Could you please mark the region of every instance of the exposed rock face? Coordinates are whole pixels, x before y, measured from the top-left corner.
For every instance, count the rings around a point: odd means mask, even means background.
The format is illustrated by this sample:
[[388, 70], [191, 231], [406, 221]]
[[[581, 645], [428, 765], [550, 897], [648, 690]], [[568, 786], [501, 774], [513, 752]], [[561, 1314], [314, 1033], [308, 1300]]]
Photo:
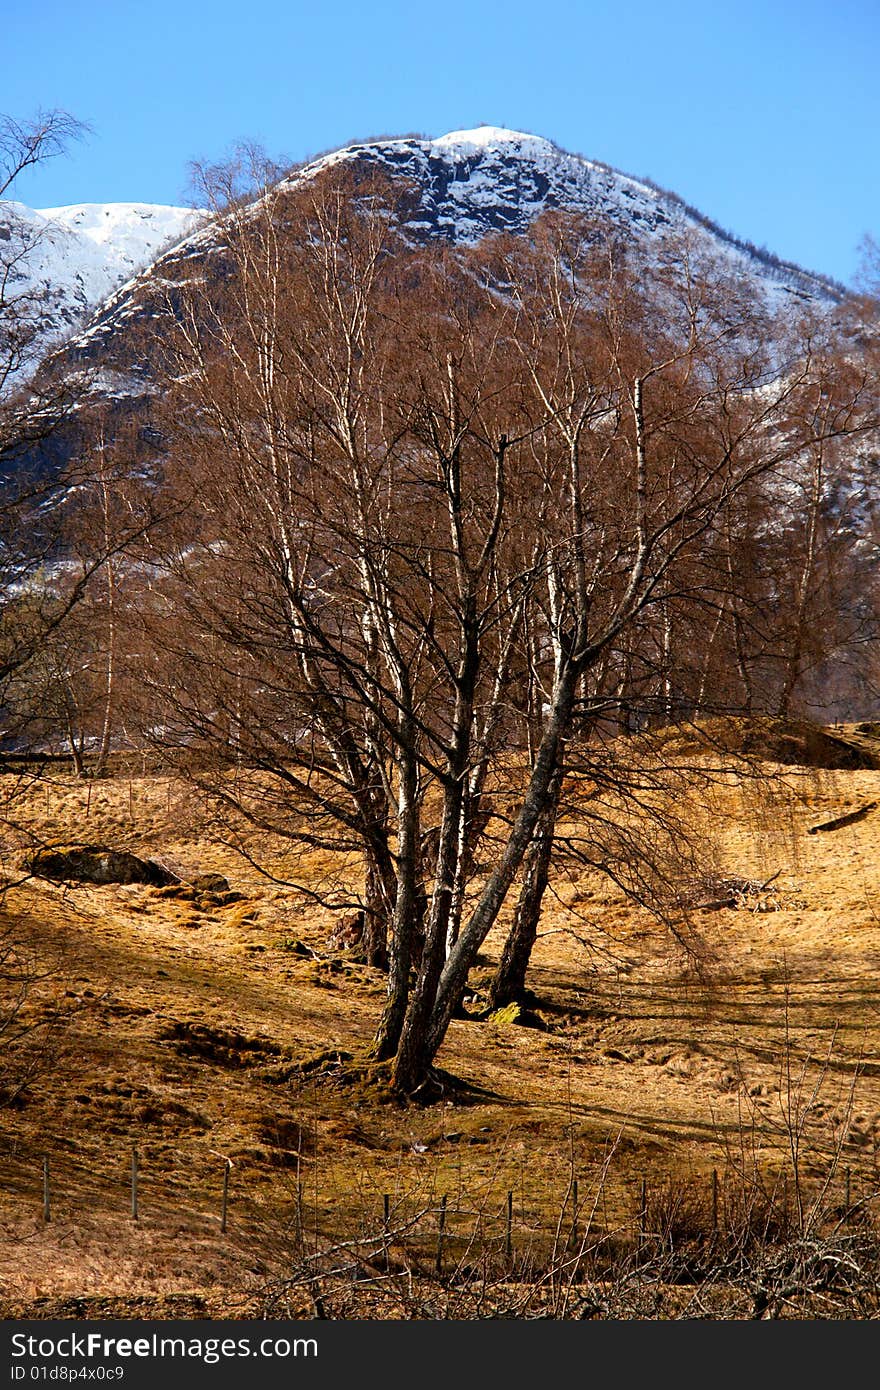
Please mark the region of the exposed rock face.
[[[562, 150], [546, 139], [490, 126], [429, 139], [382, 139], [351, 145], [295, 169], [279, 187], [292, 190], [334, 168], [353, 169], [356, 182], [375, 173], [405, 180], [412, 193], [401, 213], [405, 235], [413, 245], [438, 240], [457, 245], [472, 245], [491, 233], [522, 234], [546, 210], [563, 210], [611, 225], [650, 271], [680, 256], [681, 237], [687, 237], [692, 249], [721, 263], [741, 280], [755, 284], [773, 309], [805, 304], [830, 305], [842, 297], [842, 287], [733, 237], [678, 197], [596, 161]], [[72, 310], [63, 314], [64, 326], [78, 328], [68, 347], [69, 361], [95, 371], [95, 394], [130, 418], [153, 392], [150, 326], [157, 314], [157, 297], [173, 300], [175, 283], [201, 277], [223, 279], [222, 238], [214, 219], [176, 209], [142, 209], [179, 239], [150, 263], [143, 231], [137, 249], [142, 266], [130, 255], [132, 274], [116, 289], [105, 276], [106, 293], [99, 297], [90, 280], [88, 296], [81, 291]], [[105, 209], [52, 209], [51, 235], [58, 238], [76, 231], [90, 246], [102, 228]], [[68, 297], [69, 273], [55, 251], [58, 283]], [[40, 267], [41, 280], [50, 298], [55, 294], [51, 267]]]
[[97, 884], [144, 884], [163, 888], [179, 881], [175, 875], [152, 860], [144, 860], [130, 852], [114, 850], [104, 846], [84, 845], [43, 848], [25, 861], [25, 867], [35, 876], [59, 882], [85, 882]]
[[[436, 241], [468, 246], [493, 233], [522, 234], [546, 210], [563, 210], [611, 225], [650, 273], [679, 255], [683, 235], [697, 252], [721, 263], [740, 280], [756, 285], [773, 309], [806, 304], [831, 305], [842, 296], [842, 287], [736, 239], [675, 196], [593, 160], [561, 150], [549, 140], [494, 126], [429, 138], [380, 139], [353, 144], [295, 169], [280, 185], [292, 191], [334, 167], [353, 171], [356, 182], [375, 173], [405, 180], [412, 195], [400, 211], [405, 236], [413, 245]], [[39, 225], [30, 276], [45, 295], [47, 336], [73, 331], [63, 359], [93, 374], [93, 393], [118, 425], [135, 422], [143, 437], [147, 464], [159, 440], [152, 435], [147, 412], [156, 389], [157, 365], [153, 359], [163, 340], [157, 321], [176, 297], [175, 285], [191, 278], [224, 281], [223, 236], [211, 216], [196, 217], [185, 209], [88, 205], [39, 213], [20, 210]], [[70, 428], [54, 442], [60, 461], [74, 455], [83, 443]], [[3, 228], [4, 205], [0, 203], [0, 236]]]
[[[544, 210], [559, 209], [611, 222], [631, 241], [644, 240], [661, 259], [665, 242], [688, 231], [703, 250], [711, 249], [729, 259], [746, 278], [755, 278], [778, 300], [837, 298], [840, 288], [824, 277], [815, 275], [736, 238], [675, 195], [597, 161], [564, 150], [543, 138], [493, 126], [456, 132], [432, 140], [411, 138], [372, 141], [347, 147], [299, 169], [289, 180], [292, 185], [335, 163], [352, 163], [405, 178], [416, 189], [416, 203], [406, 223], [414, 241], [438, 238], [457, 243], [474, 243], [492, 232], [522, 234]], [[182, 244], [182, 248], [210, 235], [208, 230]]]

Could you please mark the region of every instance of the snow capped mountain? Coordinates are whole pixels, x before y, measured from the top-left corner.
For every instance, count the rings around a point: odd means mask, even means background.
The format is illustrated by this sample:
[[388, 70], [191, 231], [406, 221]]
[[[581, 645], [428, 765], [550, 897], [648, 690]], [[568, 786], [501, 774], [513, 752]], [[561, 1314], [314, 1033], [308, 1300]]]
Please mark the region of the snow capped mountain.
[[[439, 238], [459, 244], [472, 243], [493, 232], [521, 233], [546, 209], [561, 209], [609, 221], [631, 242], [640, 244], [647, 261], [672, 253], [684, 232], [746, 279], [761, 286], [773, 306], [805, 301], [834, 302], [841, 298], [840, 286], [738, 241], [676, 197], [597, 162], [564, 151], [542, 137], [488, 125], [428, 139], [405, 137], [355, 143], [292, 170], [282, 186], [293, 188], [335, 166], [351, 164], [406, 179], [417, 193], [405, 227], [413, 242]], [[192, 272], [219, 244], [211, 218], [206, 216], [193, 228], [193, 215], [182, 209], [151, 209], [131, 205], [120, 209], [92, 207], [49, 210], [54, 233], [74, 233], [77, 247], [89, 242], [88, 255], [99, 257], [109, 289], [85, 288], [85, 271], [72, 276], [56, 253], [57, 274], [64, 269], [79, 311], [87, 303], [98, 307], [74, 345], [78, 355], [109, 370], [113, 394], [139, 391], [144, 375], [126, 350], [127, 327], [149, 316], [150, 287]], [[150, 264], [152, 247], [164, 236], [175, 243]], [[131, 277], [139, 262], [143, 270]]]
[[409, 223], [415, 235], [439, 235], [456, 242], [473, 242], [494, 231], [521, 232], [546, 209], [560, 209], [606, 219], [632, 238], [651, 240], [656, 249], [687, 230], [734, 262], [745, 276], [759, 279], [777, 299], [789, 296], [840, 299], [841, 288], [829, 280], [782, 261], [732, 236], [674, 195], [600, 163], [562, 150], [545, 138], [492, 126], [456, 131], [434, 139], [409, 138], [373, 141], [348, 146], [297, 170], [289, 182], [313, 176], [332, 164], [354, 160], [410, 179], [421, 190], [420, 213]]
[[469, 147], [475, 150], [495, 148], [502, 146], [530, 146], [543, 152], [553, 152], [557, 149], [551, 142], [544, 138], [500, 127], [486, 125], [470, 130], [455, 131], [429, 141], [432, 147], [440, 149], [448, 147], [462, 149]]
[[1, 201], [0, 206], [0, 262], [12, 265], [9, 292], [16, 297], [26, 295], [39, 309], [41, 324], [40, 348], [45, 351], [70, 332], [85, 326], [92, 313], [114, 292], [156, 259], [168, 247], [196, 228], [203, 216], [185, 208], [135, 203], [90, 204], [35, 210], [13, 201]]
[[159, 252], [194, 229], [201, 215], [188, 208], [136, 203], [84, 204], [42, 210], [37, 214], [52, 224], [53, 229], [65, 229], [74, 236], [83, 253], [88, 248], [92, 253], [92, 264], [109, 288], [99, 287], [96, 280], [95, 288], [105, 295], [154, 259]]
[[[493, 232], [521, 233], [546, 209], [560, 209], [610, 221], [630, 242], [639, 244], [647, 261], [673, 254], [683, 232], [743, 277], [762, 288], [771, 304], [779, 307], [803, 301], [834, 302], [841, 298], [842, 287], [736, 239], [675, 196], [582, 156], [563, 151], [545, 138], [492, 126], [452, 132], [435, 139], [404, 137], [352, 144], [294, 169], [282, 184], [291, 188], [339, 164], [352, 164], [407, 179], [418, 195], [405, 227], [414, 242], [438, 237], [459, 244], [472, 243]], [[128, 323], [141, 317], [151, 284], [178, 275], [184, 262], [197, 263], [218, 244], [210, 217], [99, 308], [80, 342], [85, 356], [101, 359], [105, 348], [118, 358], [116, 339]], [[73, 223], [80, 209], [65, 209], [65, 222]]]
[[[437, 238], [468, 245], [493, 232], [521, 233], [546, 209], [560, 209], [607, 221], [640, 250], [648, 266], [674, 254], [683, 233], [746, 280], [759, 286], [774, 306], [807, 301], [831, 304], [842, 297], [841, 287], [734, 238], [675, 196], [585, 157], [563, 151], [545, 138], [488, 125], [431, 139], [409, 137], [373, 140], [350, 145], [294, 169], [281, 186], [292, 188], [334, 166], [351, 164], [406, 179], [416, 194], [405, 228], [414, 242]], [[92, 362], [110, 395], [137, 393], [145, 386], [150, 370], [127, 349], [128, 327], [149, 316], [150, 287], [192, 272], [219, 244], [211, 216], [181, 208], [133, 204], [87, 204], [38, 211], [0, 202], [0, 239], [22, 232], [34, 242], [27, 258], [27, 280], [40, 291], [46, 346], [72, 332], [75, 354]]]

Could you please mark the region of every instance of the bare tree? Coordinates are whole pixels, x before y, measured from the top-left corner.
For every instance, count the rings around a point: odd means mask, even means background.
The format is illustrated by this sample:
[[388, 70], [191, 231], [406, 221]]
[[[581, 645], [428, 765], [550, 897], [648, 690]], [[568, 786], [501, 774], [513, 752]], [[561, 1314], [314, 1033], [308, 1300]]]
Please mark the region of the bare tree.
[[[0, 615], [0, 684], [28, 662], [45, 635], [56, 628], [81, 595], [87, 576], [72, 586], [60, 603], [53, 594], [41, 605], [34, 589], [24, 605], [19, 600], [32, 581], [57, 555], [62, 523], [62, 505], [71, 483], [51, 460], [51, 442], [82, 399], [85, 386], [82, 374], [46, 357], [43, 291], [27, 272], [42, 233], [17, 213], [14, 204], [8, 204], [0, 250], [0, 590], [3, 606]], [[7, 194], [24, 170], [60, 154], [87, 129], [64, 111], [53, 110], [25, 122], [6, 117], [0, 120], [0, 194]]]
[[850, 408], [804, 413], [822, 373], [808, 334], [772, 319], [762, 301], [684, 243], [650, 290], [609, 233], [570, 218], [546, 218], [525, 242], [501, 240], [464, 252], [412, 248], [402, 234], [407, 188], [333, 169], [298, 186], [260, 180], [255, 203], [232, 195], [218, 208], [222, 238], [212, 275], [167, 292], [169, 487], [186, 501], [187, 528], [167, 531], [154, 587], [156, 724], [220, 757], [214, 794], [254, 826], [360, 856], [373, 959], [389, 948], [388, 1001], [373, 1048], [402, 1095], [424, 1088], [475, 959], [519, 879], [521, 887], [500, 995], [521, 985], [552, 861], [567, 760], [574, 748], [597, 793], [577, 851], [649, 906], [671, 897], [679, 822], [661, 803], [667, 768], [648, 744], [639, 755], [609, 755], [603, 736], [634, 711], [642, 727], [671, 718], [710, 673], [680, 655], [710, 614], [721, 630], [745, 613], [752, 596], [737, 589], [744, 503], [771, 527], [776, 489], [811, 446], [825, 448], [861, 427]]
[[[45, 354], [46, 287], [35, 282], [28, 270], [45, 231], [22, 216], [12, 202], [4, 207], [4, 233], [0, 249], [0, 464], [4, 469], [30, 445], [44, 440], [56, 423], [57, 414], [70, 405], [61, 383], [49, 374], [41, 380], [34, 380]], [[31, 121], [18, 121], [8, 116], [0, 117], [0, 198], [6, 197], [24, 171], [63, 153], [73, 141], [82, 138], [88, 128], [64, 111], [39, 112]]]
[[99, 416], [87, 456], [73, 461], [65, 476], [66, 488], [57, 508], [57, 552], [52, 565], [41, 569], [7, 604], [6, 618], [32, 634], [27, 659], [8, 672], [3, 693], [7, 724], [23, 749], [67, 751], [77, 775], [103, 777], [108, 770], [110, 754], [120, 743], [127, 717], [136, 718], [132, 676], [140, 656], [136, 646], [138, 626], [132, 616], [148, 577], [129, 552], [156, 525], [162, 509], [150, 474], [138, 471], [135, 431], [119, 430], [112, 440]]

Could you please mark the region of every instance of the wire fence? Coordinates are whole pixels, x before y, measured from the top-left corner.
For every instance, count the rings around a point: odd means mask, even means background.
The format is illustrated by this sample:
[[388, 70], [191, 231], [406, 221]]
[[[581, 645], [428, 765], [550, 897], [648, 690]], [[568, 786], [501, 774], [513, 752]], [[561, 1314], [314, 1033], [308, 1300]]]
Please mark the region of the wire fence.
[[297, 1155], [295, 1165], [255, 1181], [219, 1152], [214, 1175], [201, 1169], [196, 1182], [183, 1154], [178, 1161], [150, 1154], [134, 1144], [83, 1153], [74, 1147], [49, 1154], [0, 1152], [0, 1187], [17, 1212], [45, 1225], [93, 1224], [109, 1217], [156, 1231], [182, 1225], [195, 1236], [244, 1243], [282, 1261], [348, 1245], [368, 1265], [380, 1270], [405, 1269], [440, 1278], [479, 1265], [510, 1273], [541, 1270], [563, 1259], [588, 1275], [624, 1254], [636, 1261], [694, 1252], [845, 1230], [874, 1231], [880, 1211], [880, 1177], [872, 1170], [839, 1165], [809, 1181], [786, 1164], [769, 1171], [715, 1168], [708, 1172], [642, 1176], [614, 1174], [607, 1162], [584, 1174], [572, 1169], [556, 1192], [538, 1183], [516, 1189], [461, 1184], [443, 1191], [438, 1169], [426, 1171], [419, 1182], [398, 1181], [386, 1191], [353, 1189], [342, 1200], [337, 1187], [323, 1193], [321, 1163]]

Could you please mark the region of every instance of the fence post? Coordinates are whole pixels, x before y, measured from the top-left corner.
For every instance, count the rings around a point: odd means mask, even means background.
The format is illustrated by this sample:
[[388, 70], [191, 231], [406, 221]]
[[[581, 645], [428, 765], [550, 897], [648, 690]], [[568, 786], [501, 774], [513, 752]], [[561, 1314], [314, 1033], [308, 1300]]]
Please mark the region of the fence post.
[[296, 1238], [298, 1250], [302, 1251], [304, 1244], [303, 1184], [299, 1174], [299, 1157], [297, 1158], [296, 1203]]
[[713, 1233], [717, 1232], [718, 1226], [718, 1174], [717, 1169], [713, 1169], [712, 1174], [712, 1227]]
[[508, 1261], [512, 1260], [513, 1251], [512, 1236], [513, 1192], [509, 1191], [507, 1197], [505, 1254]]
[[301, 1153], [297, 1150], [296, 1159], [295, 1182], [296, 1199], [295, 1206], [295, 1238], [297, 1251], [301, 1253], [303, 1245], [302, 1187], [301, 1176]]
[[445, 1193], [441, 1199], [439, 1213], [438, 1230], [437, 1249], [435, 1267], [437, 1275], [442, 1274], [443, 1252], [443, 1245], [446, 1215], [447, 1201], [447, 1196]]
[[131, 1216], [134, 1221], [138, 1221], [138, 1157], [137, 1146], [132, 1146], [131, 1171]]
[[46, 1224], [50, 1221], [50, 1177], [49, 1160], [48, 1155], [44, 1155], [43, 1160], [43, 1218]]
[[568, 1243], [569, 1249], [576, 1248], [578, 1236], [578, 1217], [579, 1213], [578, 1190], [578, 1179], [574, 1178], [572, 1184], [572, 1201], [573, 1205], [572, 1216], [572, 1222], [569, 1234]]
[[386, 1274], [390, 1268], [390, 1258], [388, 1244], [388, 1233], [390, 1217], [390, 1194], [383, 1194], [383, 1230], [384, 1264]]
[[225, 1162], [224, 1171], [222, 1199], [221, 1223], [220, 1227], [221, 1233], [225, 1233], [227, 1229], [227, 1219], [228, 1199], [230, 1172], [232, 1165], [231, 1160], [227, 1158]]

